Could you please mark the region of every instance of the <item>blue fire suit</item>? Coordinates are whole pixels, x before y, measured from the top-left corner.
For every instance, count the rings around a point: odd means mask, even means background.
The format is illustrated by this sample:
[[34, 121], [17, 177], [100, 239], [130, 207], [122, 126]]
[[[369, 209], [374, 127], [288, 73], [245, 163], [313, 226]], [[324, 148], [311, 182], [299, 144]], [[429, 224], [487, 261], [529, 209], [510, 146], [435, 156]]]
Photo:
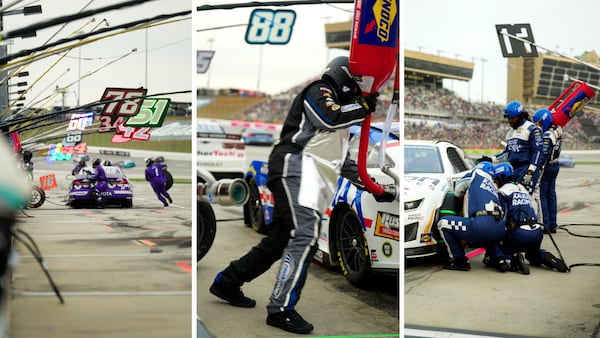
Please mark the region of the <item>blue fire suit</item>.
[[456, 183], [455, 195], [460, 198], [467, 194], [467, 206], [468, 217], [448, 215], [441, 218], [437, 225], [445, 242], [450, 255], [454, 259], [465, 259], [465, 253], [461, 239], [475, 245], [486, 248], [491, 258], [497, 259], [502, 256], [498, 243], [505, 235], [505, 226], [502, 216], [502, 211], [496, 186], [490, 174], [480, 169], [476, 168]]
[[542, 163], [542, 137], [540, 128], [529, 120], [523, 119], [520, 125], [515, 128], [511, 128], [506, 135], [506, 146], [502, 153], [496, 156], [499, 159], [505, 158], [512, 165], [514, 172], [513, 177], [516, 182], [522, 183], [523, 177], [530, 171], [532, 175], [532, 184], [529, 188], [532, 192], [535, 188], [535, 183], [538, 179], [540, 170]]
[[546, 230], [555, 232], [557, 225], [557, 211], [556, 182], [559, 171], [558, 159], [561, 151], [562, 143], [562, 127], [553, 125], [543, 134], [543, 148], [542, 152], [545, 165], [543, 169], [540, 184], [540, 195], [542, 214], [542, 221]]
[[538, 221], [530, 196], [527, 190], [523, 185], [516, 183], [507, 183], [498, 189], [500, 201], [505, 214], [505, 220], [508, 231], [500, 247], [504, 255], [506, 260], [510, 260], [514, 253], [521, 252], [525, 252], [528, 257], [541, 257], [540, 249], [543, 236], [542, 228]]

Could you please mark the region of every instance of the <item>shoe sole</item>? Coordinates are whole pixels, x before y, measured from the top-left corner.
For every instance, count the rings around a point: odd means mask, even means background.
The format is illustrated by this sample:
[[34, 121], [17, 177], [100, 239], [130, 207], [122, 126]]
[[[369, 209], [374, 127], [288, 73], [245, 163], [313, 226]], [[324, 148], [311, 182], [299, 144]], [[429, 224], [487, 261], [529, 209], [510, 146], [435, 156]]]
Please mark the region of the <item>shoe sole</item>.
[[253, 299], [251, 302], [245, 303], [238, 302], [229, 298], [223, 293], [222, 293], [213, 285], [212, 285], [209, 290], [211, 294], [212, 294], [221, 299], [229, 303], [230, 305], [238, 307], [246, 308], [250, 308], [255, 307], [256, 303]]
[[526, 265], [525, 264], [523, 257], [520, 253], [516, 258], [519, 262], [518, 264], [519, 264], [520, 269], [516, 269], [515, 271], [521, 273], [525, 275], [529, 275], [530, 274], [530, 270], [528, 266]]
[[270, 320], [270, 319], [268, 316], [266, 322], [267, 324], [278, 328], [288, 332], [299, 334], [305, 334], [311, 332], [315, 328], [311, 325], [312, 326], [305, 328], [307, 329], [299, 329], [288, 327], [284, 325], [281, 325], [280, 322], [274, 320]]

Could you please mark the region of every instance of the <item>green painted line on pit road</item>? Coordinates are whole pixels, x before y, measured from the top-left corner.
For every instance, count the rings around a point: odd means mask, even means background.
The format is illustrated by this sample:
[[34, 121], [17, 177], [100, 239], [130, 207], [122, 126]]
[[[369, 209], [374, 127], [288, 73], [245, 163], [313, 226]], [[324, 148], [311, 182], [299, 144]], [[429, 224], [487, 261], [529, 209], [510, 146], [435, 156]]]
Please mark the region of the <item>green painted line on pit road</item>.
[[376, 334], [358, 335], [338, 336], [312, 336], [312, 338], [365, 338], [384, 337], [399, 337], [399, 333], [396, 333], [392, 334]]

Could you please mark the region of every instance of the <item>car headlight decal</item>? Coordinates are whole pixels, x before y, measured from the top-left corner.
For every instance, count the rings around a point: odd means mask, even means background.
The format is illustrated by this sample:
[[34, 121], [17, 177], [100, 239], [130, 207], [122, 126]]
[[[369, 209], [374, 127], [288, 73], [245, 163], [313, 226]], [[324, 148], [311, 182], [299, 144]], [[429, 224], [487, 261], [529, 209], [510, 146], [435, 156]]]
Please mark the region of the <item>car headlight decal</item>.
[[405, 201], [404, 204], [404, 210], [406, 211], [410, 211], [416, 209], [420, 206], [424, 199], [422, 198], [417, 200], [411, 201]]

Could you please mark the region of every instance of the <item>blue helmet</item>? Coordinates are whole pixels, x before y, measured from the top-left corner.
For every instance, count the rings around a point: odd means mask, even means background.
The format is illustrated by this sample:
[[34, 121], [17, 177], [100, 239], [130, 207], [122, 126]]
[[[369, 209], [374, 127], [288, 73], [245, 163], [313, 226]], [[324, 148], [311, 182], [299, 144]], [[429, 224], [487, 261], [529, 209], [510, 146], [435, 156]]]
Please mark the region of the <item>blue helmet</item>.
[[551, 126], [553, 119], [552, 114], [548, 109], [544, 108], [543, 108], [536, 111], [532, 118], [532, 121], [537, 124], [538, 122], [542, 125], [541, 126], [543, 132], [547, 131], [550, 126]]
[[507, 162], [503, 162], [496, 164], [494, 167], [494, 174], [493, 176], [503, 182], [504, 181], [512, 179], [513, 173], [513, 168], [511, 164]]
[[479, 162], [475, 167], [475, 169], [480, 169], [489, 174], [493, 177], [494, 175], [494, 166], [491, 162], [485, 161], [481, 161], [483, 162]]
[[510, 101], [505, 108], [504, 113], [504, 118], [513, 118], [519, 116], [520, 116], [523, 111], [523, 107], [521, 103], [518, 101]]

